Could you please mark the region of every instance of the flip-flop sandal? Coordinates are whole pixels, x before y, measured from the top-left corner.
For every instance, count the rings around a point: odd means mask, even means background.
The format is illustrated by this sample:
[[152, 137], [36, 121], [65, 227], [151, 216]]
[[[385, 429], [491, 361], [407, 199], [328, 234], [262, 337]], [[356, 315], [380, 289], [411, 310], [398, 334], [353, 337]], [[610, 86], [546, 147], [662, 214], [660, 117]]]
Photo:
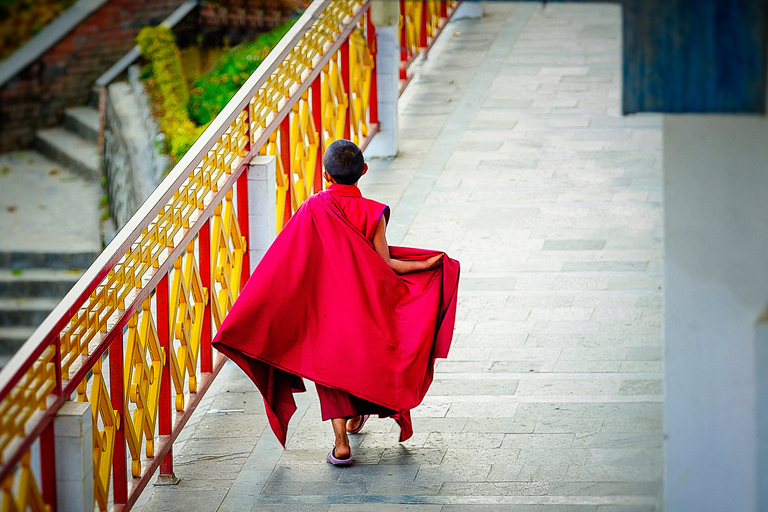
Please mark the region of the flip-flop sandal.
[[351, 455], [346, 459], [340, 459], [336, 458], [334, 454], [335, 450], [335, 446], [328, 454], [325, 461], [334, 465], [343, 466], [349, 465], [354, 461]]
[[366, 414], [362, 416], [362, 419], [358, 427], [352, 430], [347, 430], [348, 435], [349, 434], [356, 434], [360, 432], [368, 419], [370, 416], [370, 414]]

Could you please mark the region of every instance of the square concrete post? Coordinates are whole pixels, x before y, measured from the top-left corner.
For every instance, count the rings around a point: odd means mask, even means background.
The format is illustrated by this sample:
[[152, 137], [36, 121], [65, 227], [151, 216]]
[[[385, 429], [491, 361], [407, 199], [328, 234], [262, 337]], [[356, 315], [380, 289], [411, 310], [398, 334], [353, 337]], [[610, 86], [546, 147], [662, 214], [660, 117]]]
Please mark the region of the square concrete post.
[[251, 271], [255, 269], [264, 254], [276, 237], [276, 164], [274, 156], [259, 156], [251, 160], [248, 171], [248, 179], [249, 230], [248, 251]]
[[372, 20], [376, 28], [376, 66], [379, 130], [368, 145], [364, 153], [366, 157], [387, 157], [396, 156], [398, 145], [398, 109], [399, 87], [399, 67], [400, 49], [398, 28], [399, 10], [399, 3], [392, 1], [373, 1], [371, 9]]
[[74, 402], [66, 401], [57, 413], [54, 421], [56, 458], [57, 509], [60, 512], [92, 512], [94, 508], [93, 469], [93, 451], [92, 418], [91, 405], [87, 402]]
[[452, 18], [453, 20], [464, 19], [475, 19], [482, 18], [483, 15], [482, 4], [476, 1], [463, 1], [458, 7]]
[[764, 116], [709, 114], [665, 115], [663, 128], [664, 168], [665, 263], [664, 462], [664, 508], [666, 512], [763, 512], [768, 510], [768, 392], [768, 234], [768, 143], [768, 119]]

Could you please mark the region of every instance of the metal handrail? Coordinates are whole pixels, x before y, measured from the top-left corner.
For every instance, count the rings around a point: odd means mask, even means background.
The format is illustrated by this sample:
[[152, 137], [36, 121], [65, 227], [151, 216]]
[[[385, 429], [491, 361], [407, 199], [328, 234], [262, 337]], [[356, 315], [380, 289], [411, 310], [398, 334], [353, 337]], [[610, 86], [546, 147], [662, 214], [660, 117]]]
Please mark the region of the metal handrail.
[[[294, 174], [292, 151], [286, 144], [300, 115], [291, 115], [298, 103], [305, 102], [311, 85], [313, 97], [320, 98], [320, 88], [332, 88], [328, 65], [339, 67], [346, 87], [337, 105], [347, 120], [344, 134], [320, 127], [322, 143], [349, 134], [353, 115], [349, 75], [351, 47], [360, 44], [354, 31], [374, 27], [362, 21], [370, 4], [351, 0], [315, 0], [124, 227], [0, 373], [0, 457], [4, 499], [12, 491], [6, 484], [18, 467], [28, 472], [29, 448], [38, 439], [47, 446], [53, 446], [52, 419], [62, 404], [76, 394], [80, 401], [88, 400], [87, 384], [103, 386], [109, 403], [99, 405], [101, 388], [90, 390], [94, 413], [94, 431], [97, 447], [101, 438], [97, 430], [110, 426], [108, 454], [113, 466], [106, 469], [104, 493], [109, 489], [109, 473], [113, 473], [113, 501], [129, 508], [158, 466], [172, 466], [172, 460], [167, 460], [173, 440], [223, 361], [213, 366], [211, 353], [200, 349], [202, 385], [193, 389], [191, 374], [188, 388], [197, 393], [176, 421], [177, 429], [171, 425], [171, 366], [174, 356], [174, 341], [168, 316], [177, 314], [167, 308], [169, 277], [184, 275], [184, 279], [201, 280], [207, 293], [196, 306], [204, 307], [209, 329], [202, 342], [210, 352], [211, 318], [218, 325], [239, 292], [239, 283], [249, 274], [247, 258], [243, 257], [248, 217], [245, 169], [254, 156], [268, 152], [277, 155], [287, 196], [301, 197]], [[137, 478], [129, 496], [127, 482], [117, 477], [125, 473], [126, 428], [130, 419], [124, 391], [134, 384], [123, 381], [123, 364], [132, 372], [131, 361], [123, 361], [124, 334], [136, 331], [137, 320], [147, 318], [159, 340], [143, 340], [141, 357], [157, 357], [162, 366], [160, 400], [167, 402], [153, 420], [159, 422], [159, 437], [146, 438], [155, 447], [152, 461], [134, 460], [132, 471]], [[47, 503], [55, 503], [55, 471], [52, 453], [47, 453], [42, 473], [42, 496]], [[212, 223], [215, 237], [221, 235], [227, 252], [217, 267], [218, 240], [210, 241]], [[102, 360], [108, 353], [110, 365], [110, 396], [102, 376]], [[362, 130], [369, 139], [375, 132], [376, 122], [366, 113]], [[320, 120], [321, 105], [315, 105], [314, 121]], [[266, 109], [260, 102], [260, 94], [271, 101]], [[154, 343], [157, 356], [145, 356]], [[146, 471], [140, 476], [135, 473], [144, 463]], [[283, 150], [275, 144], [279, 132]], [[157, 320], [151, 315], [154, 300]], [[103, 495], [99, 507], [108, 506]]]
[[[349, 138], [364, 147], [378, 130], [375, 66], [375, 30], [369, 14], [370, 0], [315, 0], [76, 284], [0, 373], [0, 489], [3, 499], [14, 499], [14, 491], [32, 499], [40, 510], [57, 502], [54, 417], [62, 405], [71, 398], [92, 403], [94, 440], [94, 491], [99, 508], [129, 509], [159, 467], [161, 479], [173, 479], [172, 444], [226, 359], [222, 356], [215, 361], [210, 344], [213, 333], [228, 312], [250, 272], [246, 249], [249, 230], [247, 168], [254, 156], [268, 154], [276, 156], [278, 230], [308, 195], [323, 188], [320, 159], [324, 146], [338, 138]], [[443, 15], [432, 18], [430, 30], [421, 25], [428, 47], [448, 20]], [[31, 446], [40, 442], [40, 489], [31, 469]], [[14, 489], [13, 479], [17, 473], [28, 489]], [[431, 0], [430, 10], [443, 7]], [[129, 450], [131, 477], [127, 477]]]

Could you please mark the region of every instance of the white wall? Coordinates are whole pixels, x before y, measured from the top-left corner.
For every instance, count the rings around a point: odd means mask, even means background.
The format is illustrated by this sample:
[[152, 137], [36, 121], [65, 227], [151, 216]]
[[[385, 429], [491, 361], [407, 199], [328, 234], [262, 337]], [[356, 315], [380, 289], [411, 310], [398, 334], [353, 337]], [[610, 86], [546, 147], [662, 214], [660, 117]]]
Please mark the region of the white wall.
[[768, 420], [768, 329], [765, 324], [768, 301], [768, 119], [764, 116], [666, 115], [664, 119], [665, 287], [665, 511], [730, 512], [768, 510]]

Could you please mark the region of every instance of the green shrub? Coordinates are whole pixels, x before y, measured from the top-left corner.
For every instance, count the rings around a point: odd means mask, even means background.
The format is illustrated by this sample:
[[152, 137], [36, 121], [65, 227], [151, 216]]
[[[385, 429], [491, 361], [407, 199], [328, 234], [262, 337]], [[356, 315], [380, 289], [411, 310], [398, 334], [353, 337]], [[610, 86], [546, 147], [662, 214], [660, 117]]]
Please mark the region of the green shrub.
[[190, 95], [182, 73], [180, 53], [171, 30], [160, 26], [143, 28], [136, 37], [142, 55], [148, 63], [143, 70], [142, 75], [151, 99], [155, 116], [159, 119], [160, 129], [164, 133], [163, 150], [176, 161], [185, 154], [206, 127], [221, 110], [291, 27], [295, 20], [288, 22], [265, 34], [259, 35], [255, 41], [242, 44], [223, 53], [219, 58], [211, 71], [196, 81]]
[[190, 118], [187, 109], [189, 94], [182, 74], [179, 51], [172, 32], [168, 27], [157, 26], [142, 28], [137, 37], [137, 41], [142, 55], [148, 62], [145, 72], [147, 86], [164, 138], [163, 142], [167, 153], [177, 160], [189, 149], [202, 132], [203, 128], [196, 126]]
[[211, 71], [196, 81], [193, 86], [188, 105], [188, 111], [191, 118], [199, 125], [206, 125], [219, 113], [266, 57], [270, 51], [288, 31], [296, 20], [292, 20], [269, 32], [259, 36], [252, 42], [244, 43], [225, 52], [219, 58]]

